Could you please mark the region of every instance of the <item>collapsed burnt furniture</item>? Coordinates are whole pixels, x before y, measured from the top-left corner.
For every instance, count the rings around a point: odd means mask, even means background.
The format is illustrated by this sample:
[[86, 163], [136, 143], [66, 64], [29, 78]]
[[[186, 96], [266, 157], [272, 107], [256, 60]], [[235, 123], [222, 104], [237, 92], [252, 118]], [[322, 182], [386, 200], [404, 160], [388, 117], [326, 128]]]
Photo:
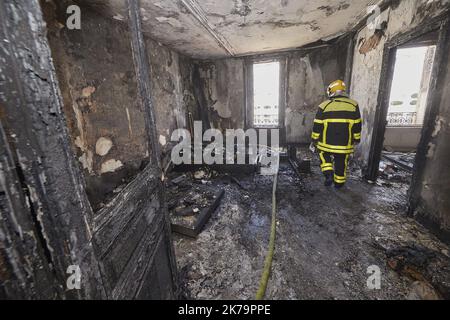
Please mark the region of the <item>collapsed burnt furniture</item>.
[[168, 208], [170, 215], [172, 231], [188, 237], [195, 238], [201, 233], [204, 227], [219, 206], [221, 201], [224, 197], [225, 191], [221, 189], [217, 191], [215, 188], [211, 187], [211, 181], [218, 173], [206, 167], [200, 170], [181, 174], [177, 172], [170, 173], [171, 178], [167, 182]]

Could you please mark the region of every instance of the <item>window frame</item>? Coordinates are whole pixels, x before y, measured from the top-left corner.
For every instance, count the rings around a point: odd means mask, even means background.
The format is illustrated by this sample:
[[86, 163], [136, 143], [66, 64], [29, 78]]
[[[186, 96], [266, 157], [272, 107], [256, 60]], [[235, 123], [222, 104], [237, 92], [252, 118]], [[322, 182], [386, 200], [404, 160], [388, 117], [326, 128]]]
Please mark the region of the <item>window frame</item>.
[[[246, 122], [245, 120], [246, 129], [285, 129], [285, 114], [287, 95], [287, 58], [283, 55], [277, 55], [277, 56], [245, 58], [245, 82], [246, 86], [245, 90], [246, 102], [245, 100], [246, 116]], [[278, 62], [280, 66], [279, 83], [279, 105], [278, 109], [279, 113], [278, 117], [279, 121], [278, 125], [258, 126], [255, 125], [254, 112], [254, 92], [253, 69], [254, 64], [271, 63], [273, 62]]]

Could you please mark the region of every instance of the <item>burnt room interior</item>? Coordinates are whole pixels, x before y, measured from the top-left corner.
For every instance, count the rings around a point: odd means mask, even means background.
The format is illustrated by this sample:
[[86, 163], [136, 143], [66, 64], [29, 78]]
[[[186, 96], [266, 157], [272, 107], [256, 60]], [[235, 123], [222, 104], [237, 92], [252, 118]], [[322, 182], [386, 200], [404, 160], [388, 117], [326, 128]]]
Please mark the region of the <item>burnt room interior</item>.
[[[5, 0], [0, 3], [0, 299], [112, 299], [250, 300], [254, 299], [281, 300], [450, 300], [450, 2], [446, 0], [275, 0], [152, 0]], [[349, 96], [358, 102], [363, 123], [362, 138], [349, 162], [344, 189], [324, 187], [319, 155], [309, 147], [318, 106], [327, 99], [327, 86], [338, 78], [346, 83]], [[277, 160], [274, 173], [260, 157], [253, 157], [250, 146], [227, 148], [226, 157], [246, 159], [244, 164], [196, 162], [176, 165], [172, 158], [180, 140], [174, 133], [181, 129], [198, 138], [188, 145], [203, 151], [209, 145], [200, 139], [206, 131], [226, 135], [232, 130], [253, 130], [258, 134], [258, 147]], [[381, 272], [381, 287], [371, 288], [367, 281], [374, 267]], [[68, 25], [79, 8], [80, 28]], [[264, 142], [260, 132], [269, 132]]]

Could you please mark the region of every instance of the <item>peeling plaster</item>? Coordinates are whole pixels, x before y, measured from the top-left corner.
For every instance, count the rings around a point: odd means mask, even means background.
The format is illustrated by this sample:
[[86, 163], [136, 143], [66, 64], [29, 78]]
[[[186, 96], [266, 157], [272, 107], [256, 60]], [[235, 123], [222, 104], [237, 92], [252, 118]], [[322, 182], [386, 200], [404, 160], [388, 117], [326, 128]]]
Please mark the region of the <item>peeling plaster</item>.
[[428, 160], [429, 159], [433, 159], [436, 152], [436, 144], [432, 143], [430, 143], [428, 147], [429, 147], [427, 155]]
[[[94, 210], [98, 210], [99, 206], [115, 188], [136, 176], [148, 161], [148, 138], [145, 120], [145, 112], [140, 106], [131, 46], [130, 33], [126, 23], [120, 23], [112, 16], [128, 18], [126, 11], [110, 11], [102, 7], [88, 8], [87, 5], [94, 4], [95, 0], [89, 0], [89, 4], [81, 3], [83, 15], [82, 20], [82, 32], [73, 32], [66, 29], [59, 30], [55, 21], [64, 21], [65, 14], [56, 12], [48, 20], [48, 37], [53, 53], [53, 59], [64, 104], [64, 112], [67, 122], [68, 130], [73, 142], [77, 161], [84, 174], [86, 182], [86, 192]], [[117, 173], [100, 176], [102, 163], [110, 159], [120, 159], [123, 166]], [[108, 165], [105, 170], [109, 171]]]
[[385, 35], [383, 30], [376, 30], [372, 36], [370, 38], [366, 39], [361, 39], [361, 44], [359, 49], [359, 53], [362, 54], [366, 54], [373, 50], [375, 50], [379, 45], [382, 39]]
[[436, 119], [436, 123], [434, 131], [432, 135], [433, 138], [436, 138], [438, 136], [446, 122], [444, 118], [443, 117], [439, 117]]
[[111, 139], [103, 137], [102, 137], [98, 139], [96, 143], [96, 154], [100, 156], [104, 156], [108, 154], [113, 146], [113, 143]]
[[92, 94], [96, 91], [96, 88], [92, 86], [90, 86], [83, 88], [81, 97], [82, 96], [84, 98], [90, 98]]
[[[196, 58], [216, 58], [227, 57], [231, 53], [237, 55], [294, 48], [300, 47], [319, 40], [329, 38], [348, 31], [367, 15], [366, 9], [369, 4], [373, 4], [373, 0], [361, 0], [357, 1], [343, 0], [306, 0], [302, 1], [284, 0], [279, 1], [267, 0], [252, 1], [248, 0], [221, 1], [217, 0], [166, 0], [164, 1], [143, 1], [141, 10], [144, 30], [154, 39], [180, 52]], [[90, 0], [96, 4], [100, 3], [109, 8], [113, 16], [126, 16], [126, 10], [123, 0]], [[181, 4], [186, 2], [191, 10]]]
[[43, 237], [45, 240], [46, 248], [50, 253], [54, 253], [55, 251], [53, 247], [51, 246], [51, 242], [46, 231], [46, 225], [43, 220], [43, 216], [44, 214], [42, 206], [42, 204], [36, 191], [31, 185], [27, 185], [29, 191], [30, 199], [33, 203], [33, 206], [36, 212], [36, 218], [40, 225], [41, 229], [41, 233]]
[[164, 135], [160, 135], [159, 138], [159, 142], [162, 146], [166, 146], [167, 142], [167, 140], [165, 136]]
[[120, 14], [116, 14], [118, 15], [114, 15], [113, 18], [114, 19], [120, 21], [124, 21], [125, 19], [125, 17]]
[[88, 174], [93, 174], [93, 152], [89, 150], [88, 149], [80, 158], [79, 156], [79, 160], [82, 165], [83, 169], [87, 170], [90, 173]]
[[228, 119], [232, 117], [232, 113], [229, 107], [229, 105], [227, 105], [216, 102], [212, 107], [213, 110], [217, 112], [220, 117], [224, 119]]
[[114, 172], [123, 167], [123, 163], [119, 160], [112, 159], [102, 163], [100, 172], [101, 174]]

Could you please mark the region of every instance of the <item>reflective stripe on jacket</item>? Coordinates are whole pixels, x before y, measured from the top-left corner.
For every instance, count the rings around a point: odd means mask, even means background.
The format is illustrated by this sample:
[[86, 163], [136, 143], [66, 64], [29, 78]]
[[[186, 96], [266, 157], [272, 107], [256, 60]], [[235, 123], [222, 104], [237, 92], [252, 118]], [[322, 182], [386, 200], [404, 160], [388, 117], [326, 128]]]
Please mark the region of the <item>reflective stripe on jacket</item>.
[[354, 152], [354, 144], [361, 140], [362, 122], [359, 106], [357, 102], [346, 97], [335, 97], [324, 102], [320, 105], [314, 122], [314, 126], [312, 136], [313, 141], [317, 144], [317, 148], [322, 151], [340, 154], [349, 154]]

